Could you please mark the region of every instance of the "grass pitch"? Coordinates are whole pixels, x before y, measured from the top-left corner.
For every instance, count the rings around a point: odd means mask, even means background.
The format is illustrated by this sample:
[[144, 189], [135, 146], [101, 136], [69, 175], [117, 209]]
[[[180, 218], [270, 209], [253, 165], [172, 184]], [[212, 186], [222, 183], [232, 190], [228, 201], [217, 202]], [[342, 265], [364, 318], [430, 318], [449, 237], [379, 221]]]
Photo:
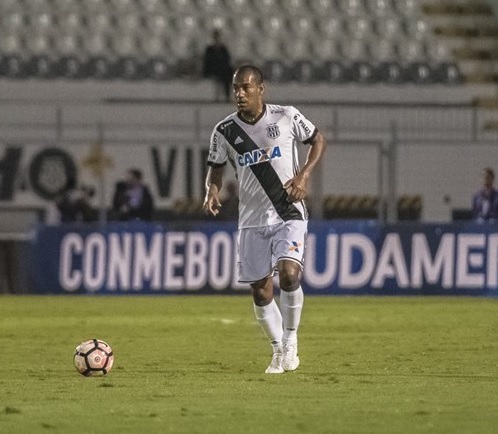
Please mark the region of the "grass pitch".
[[[271, 356], [270, 347], [255, 321], [250, 296], [76, 297], [56, 297], [2, 296], [0, 300], [0, 433], [217, 433], [496, 433], [498, 429], [498, 300], [477, 298], [307, 297], [300, 334], [301, 367], [295, 372], [278, 375], [263, 374]], [[110, 343], [115, 353], [115, 365], [108, 377], [84, 378], [72, 366], [73, 351], [78, 342], [97, 336]]]

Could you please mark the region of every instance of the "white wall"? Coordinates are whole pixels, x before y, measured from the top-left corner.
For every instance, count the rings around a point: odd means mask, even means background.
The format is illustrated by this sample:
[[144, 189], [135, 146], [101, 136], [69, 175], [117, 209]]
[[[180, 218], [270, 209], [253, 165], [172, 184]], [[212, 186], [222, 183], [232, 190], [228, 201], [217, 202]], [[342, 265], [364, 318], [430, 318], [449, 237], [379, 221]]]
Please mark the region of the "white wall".
[[[450, 221], [452, 208], [470, 208], [472, 194], [481, 186], [481, 172], [483, 167], [491, 165], [498, 173], [498, 147], [494, 142], [453, 145], [436, 143], [415, 144], [405, 142], [398, 144], [397, 195], [410, 194], [420, 194], [423, 199], [423, 212], [422, 217], [424, 221]], [[379, 160], [377, 147], [373, 145], [354, 146], [350, 145], [332, 145], [326, 155], [324, 178], [324, 194], [344, 194], [375, 195], [378, 191], [377, 169]]]
[[[498, 169], [498, 150], [493, 141], [497, 137], [481, 131], [481, 143], [470, 143], [469, 115], [456, 112], [448, 116], [434, 111], [401, 112], [398, 108], [366, 110], [361, 106], [335, 111], [326, 105], [327, 101], [380, 102], [469, 103], [476, 94], [490, 92], [487, 87], [403, 86], [321, 86], [273, 85], [268, 85], [268, 98], [271, 102], [295, 104], [327, 134], [329, 146], [325, 159], [321, 183], [324, 194], [378, 194], [378, 144], [390, 138], [390, 123], [395, 119], [402, 131], [399, 147], [397, 189], [399, 194], [422, 194], [424, 203], [423, 218], [428, 221], [449, 219], [451, 208], [469, 207], [471, 193], [479, 187], [480, 171], [485, 164]], [[0, 161], [3, 157], [7, 143], [25, 146], [22, 168], [29, 167], [29, 155], [44, 146], [55, 145], [67, 149], [79, 162], [99, 136], [97, 123], [104, 122], [104, 144], [116, 163], [106, 176], [110, 184], [121, 178], [124, 168], [137, 165], [145, 169], [147, 182], [155, 184], [149, 156], [151, 145], [167, 151], [170, 147], [199, 149], [208, 146], [209, 135], [214, 124], [233, 110], [232, 104], [210, 104], [212, 87], [208, 81], [127, 84], [122, 82], [48, 82], [0, 80]], [[195, 177], [195, 196], [202, 197], [202, 181], [198, 172], [204, 162], [196, 160], [196, 173], [187, 173], [183, 163], [179, 164], [172, 198], [159, 198], [159, 204], [167, 206], [175, 197], [184, 197], [185, 178]], [[28, 184], [20, 177], [16, 185], [20, 189], [10, 204], [27, 206], [40, 203], [40, 199], [30, 193]], [[57, 131], [57, 107], [62, 108], [62, 130]], [[94, 183], [88, 171], [84, 171], [83, 181]], [[121, 103], [104, 103], [109, 97]], [[106, 190], [105, 196], [108, 203], [110, 193]], [[339, 142], [334, 139], [339, 132]]]

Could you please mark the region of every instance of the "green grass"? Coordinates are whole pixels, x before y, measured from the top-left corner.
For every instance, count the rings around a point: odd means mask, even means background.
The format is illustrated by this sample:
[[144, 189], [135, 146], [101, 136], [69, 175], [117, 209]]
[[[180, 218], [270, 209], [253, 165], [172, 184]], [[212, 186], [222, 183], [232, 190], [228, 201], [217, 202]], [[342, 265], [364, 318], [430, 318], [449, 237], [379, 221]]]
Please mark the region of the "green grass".
[[[307, 297], [300, 336], [301, 367], [294, 373], [267, 376], [263, 373], [271, 357], [270, 347], [254, 320], [250, 296], [78, 297], [56, 297], [2, 296], [0, 302], [0, 433], [214, 433], [497, 433], [498, 426], [498, 300], [477, 298]], [[78, 342], [91, 337], [101, 338], [111, 344], [116, 356], [114, 368], [108, 376], [101, 378], [84, 378], [72, 366], [72, 354]]]

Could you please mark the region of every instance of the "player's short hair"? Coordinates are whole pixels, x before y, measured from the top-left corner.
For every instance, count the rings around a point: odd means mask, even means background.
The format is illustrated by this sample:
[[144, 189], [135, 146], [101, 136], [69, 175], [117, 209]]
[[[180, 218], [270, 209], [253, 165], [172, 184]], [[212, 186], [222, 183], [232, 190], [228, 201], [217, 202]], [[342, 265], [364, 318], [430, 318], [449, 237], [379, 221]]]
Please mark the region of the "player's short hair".
[[241, 66], [235, 71], [234, 76], [235, 77], [239, 75], [248, 74], [252, 74], [254, 77], [257, 84], [261, 84], [264, 82], [263, 75], [261, 69], [251, 64], [246, 64]]

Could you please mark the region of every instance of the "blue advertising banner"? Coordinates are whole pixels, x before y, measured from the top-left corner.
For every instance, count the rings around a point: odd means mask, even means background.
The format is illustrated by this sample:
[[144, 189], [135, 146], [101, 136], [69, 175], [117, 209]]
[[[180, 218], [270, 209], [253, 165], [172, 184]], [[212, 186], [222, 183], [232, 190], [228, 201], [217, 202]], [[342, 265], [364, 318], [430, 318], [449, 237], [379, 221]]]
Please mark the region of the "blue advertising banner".
[[[248, 286], [239, 284], [235, 275], [237, 227], [235, 223], [187, 222], [180, 224], [131, 223], [109, 223], [105, 225], [68, 225], [40, 227], [30, 253], [29, 275], [30, 293], [118, 294], [238, 293], [248, 291]], [[476, 224], [467, 222], [448, 224], [406, 224], [384, 225], [371, 221], [311, 221], [309, 227], [309, 235], [306, 249], [303, 288], [309, 294], [433, 294], [496, 295], [498, 286], [498, 226]]]

